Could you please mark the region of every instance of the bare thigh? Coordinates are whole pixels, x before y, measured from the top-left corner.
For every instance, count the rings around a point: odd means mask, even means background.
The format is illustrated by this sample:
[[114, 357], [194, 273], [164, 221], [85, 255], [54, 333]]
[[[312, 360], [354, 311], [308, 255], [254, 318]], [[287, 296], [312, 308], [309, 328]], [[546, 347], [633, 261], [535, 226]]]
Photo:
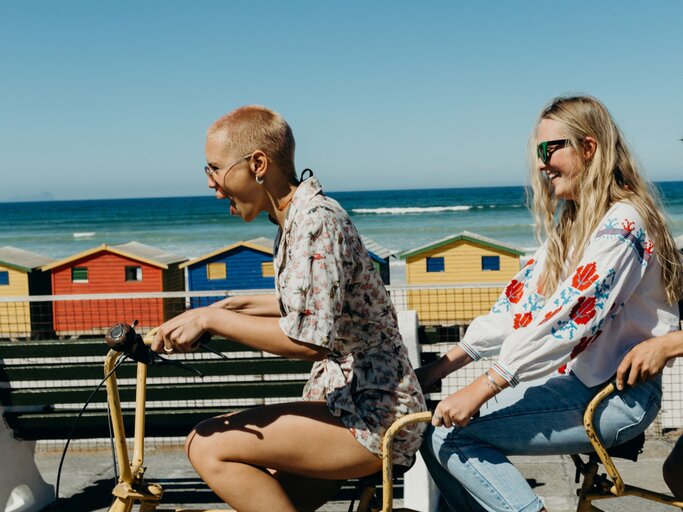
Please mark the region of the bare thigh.
[[341, 480], [369, 475], [381, 469], [381, 459], [364, 448], [338, 418], [332, 416], [324, 402], [295, 402], [270, 405], [213, 418], [200, 423], [188, 437], [186, 444], [186, 450], [191, 461], [200, 473], [203, 467], [214, 469], [222, 463], [236, 462], [316, 479]]

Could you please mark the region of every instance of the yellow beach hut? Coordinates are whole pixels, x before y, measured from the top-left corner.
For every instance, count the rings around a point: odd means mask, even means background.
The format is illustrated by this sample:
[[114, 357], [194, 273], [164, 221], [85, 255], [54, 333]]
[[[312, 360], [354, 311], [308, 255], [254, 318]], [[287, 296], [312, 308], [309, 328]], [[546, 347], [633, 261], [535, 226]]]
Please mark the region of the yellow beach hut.
[[[10, 246], [0, 247], [0, 298], [42, 295], [51, 295], [50, 273], [41, 271], [41, 267], [54, 262], [51, 258], [28, 251]], [[47, 302], [0, 302], [0, 338], [30, 337], [42, 333], [49, 334], [52, 329], [51, 303]]]
[[[675, 244], [682, 256], [683, 256], [683, 234], [679, 234], [681, 235], [676, 236], [674, 240]], [[683, 289], [678, 297], [682, 297], [679, 301], [679, 316], [682, 318], [680, 324], [683, 329]]]
[[521, 259], [525, 252], [521, 248], [471, 232], [465, 231], [404, 252], [400, 255], [406, 262], [406, 284], [411, 285], [432, 285], [428, 288], [408, 290], [408, 307], [417, 311], [420, 321], [424, 325], [442, 325], [469, 324], [475, 317], [487, 312], [497, 299], [507, 282], [519, 272]]

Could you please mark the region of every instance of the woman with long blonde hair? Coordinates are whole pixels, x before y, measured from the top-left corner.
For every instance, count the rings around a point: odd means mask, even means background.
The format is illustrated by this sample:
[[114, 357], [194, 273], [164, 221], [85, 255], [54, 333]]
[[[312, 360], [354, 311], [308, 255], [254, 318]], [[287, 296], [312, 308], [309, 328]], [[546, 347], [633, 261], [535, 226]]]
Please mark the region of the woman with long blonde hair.
[[[474, 320], [462, 341], [439, 360], [417, 371], [424, 389], [454, 371], [485, 356], [497, 358], [488, 371], [438, 404], [422, 452], [431, 473], [447, 501], [456, 511], [473, 510], [538, 512], [546, 509], [507, 455], [568, 454], [592, 450], [581, 422], [587, 403], [603, 385], [613, 377], [624, 355], [640, 341], [678, 329], [677, 298], [683, 288], [681, 261], [656, 200], [643, 179], [621, 133], [604, 105], [590, 96], [558, 97], [541, 112], [530, 139], [532, 208], [541, 247], [509, 285], [489, 313]], [[597, 413], [599, 433], [608, 447], [625, 442], [644, 431], [658, 413], [661, 399], [661, 376], [622, 391], [602, 404]]]

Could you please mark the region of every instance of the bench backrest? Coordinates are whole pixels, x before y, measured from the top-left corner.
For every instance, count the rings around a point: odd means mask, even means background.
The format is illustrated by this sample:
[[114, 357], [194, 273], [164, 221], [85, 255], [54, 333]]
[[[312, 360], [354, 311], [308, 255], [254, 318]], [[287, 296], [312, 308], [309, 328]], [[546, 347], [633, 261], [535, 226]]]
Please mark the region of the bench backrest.
[[[223, 360], [208, 352], [169, 356], [174, 359], [183, 361], [204, 374], [203, 378], [173, 365], [148, 368], [146, 430], [148, 437], [186, 435], [195, 424], [204, 419], [231, 411], [264, 404], [291, 400], [299, 397], [311, 366], [311, 362], [285, 359], [250, 349], [232, 341], [217, 338], [211, 341], [211, 347], [224, 353], [229, 359]], [[104, 376], [104, 359], [108, 349], [101, 337], [87, 340], [63, 340], [20, 342], [0, 342], [0, 401], [4, 410], [4, 419], [16, 437], [27, 440], [44, 439], [65, 439], [88, 397]], [[73, 435], [74, 439], [109, 437], [105, 387], [101, 387], [88, 407]], [[132, 434], [134, 419], [136, 362], [126, 361], [116, 371], [127, 434]]]

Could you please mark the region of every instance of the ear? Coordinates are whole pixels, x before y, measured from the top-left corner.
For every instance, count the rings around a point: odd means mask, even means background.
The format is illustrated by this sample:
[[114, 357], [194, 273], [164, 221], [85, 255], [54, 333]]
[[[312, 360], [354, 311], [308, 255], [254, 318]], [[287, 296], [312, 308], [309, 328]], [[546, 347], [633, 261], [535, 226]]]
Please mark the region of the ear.
[[261, 178], [265, 178], [270, 162], [265, 152], [261, 150], [255, 150], [252, 154], [250, 161], [250, 166], [252, 173], [260, 177]]
[[597, 143], [593, 137], [588, 136], [584, 139], [582, 143], [583, 147], [583, 156], [585, 161], [590, 161], [593, 157], [597, 148]]

